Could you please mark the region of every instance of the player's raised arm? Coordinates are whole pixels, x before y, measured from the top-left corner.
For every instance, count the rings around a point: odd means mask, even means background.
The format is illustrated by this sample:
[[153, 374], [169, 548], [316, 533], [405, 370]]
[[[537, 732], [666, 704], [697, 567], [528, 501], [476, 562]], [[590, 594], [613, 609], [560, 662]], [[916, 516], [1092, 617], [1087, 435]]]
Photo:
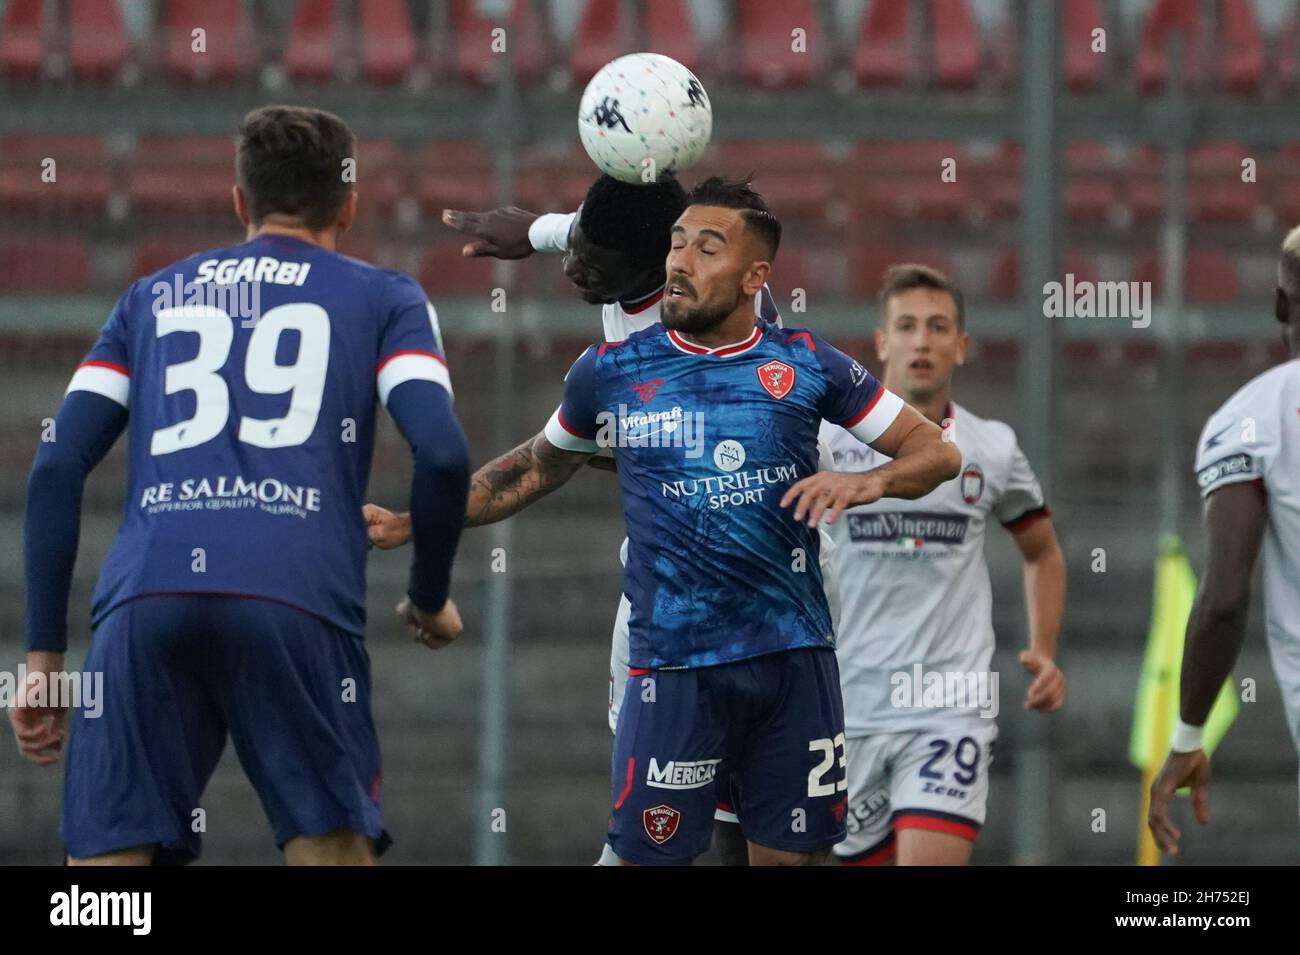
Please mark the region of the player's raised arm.
[[[67, 608], [79, 537], [80, 513], [85, 480], [125, 428], [130, 379], [120, 304], [111, 316], [94, 348], [73, 376], [62, 405], [38, 449], [28, 480], [24, 527], [24, 562], [27, 600], [24, 632], [28, 675], [61, 672], [67, 643]], [[21, 755], [41, 765], [56, 762], [63, 743], [67, 710], [26, 706], [21, 701], [8, 712]]]
[[924, 496], [940, 484], [959, 475], [962, 455], [953, 442], [946, 441], [940, 428], [885, 387], [860, 364], [810, 333], [805, 333], [815, 354], [819, 359], [827, 384], [821, 411], [824, 419], [845, 428], [861, 441], [894, 460], [866, 472], [819, 472], [794, 484], [781, 499], [782, 508], [794, 504], [793, 518], [815, 527], [824, 516], [831, 523], [848, 507], [871, 503], [883, 497], [914, 498]]
[[464, 257], [492, 257], [500, 259], [518, 259], [530, 256], [535, 251], [563, 252], [567, 250], [570, 230], [577, 213], [540, 215], [515, 206], [509, 206], [482, 212], [475, 212], [445, 209], [441, 217], [444, 224], [470, 238], [462, 250]]

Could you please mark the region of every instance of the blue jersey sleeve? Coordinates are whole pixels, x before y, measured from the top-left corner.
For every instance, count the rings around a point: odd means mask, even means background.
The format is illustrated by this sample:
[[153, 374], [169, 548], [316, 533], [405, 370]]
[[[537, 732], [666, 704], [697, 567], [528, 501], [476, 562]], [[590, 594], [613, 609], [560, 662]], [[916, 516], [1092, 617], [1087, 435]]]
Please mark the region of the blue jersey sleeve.
[[597, 356], [607, 345], [591, 346], [583, 353], [566, 374], [563, 400], [546, 425], [545, 434], [549, 442], [559, 449], [593, 454], [598, 451], [597, 433], [600, 425], [596, 409], [595, 370]]
[[128, 405], [131, 364], [127, 320], [137, 286], [133, 285], [118, 301], [101, 331], [99, 337], [73, 375], [66, 392], [85, 391], [101, 395], [124, 407]]
[[413, 554], [408, 593], [413, 603], [424, 611], [437, 612], [448, 598], [452, 565], [464, 523], [469, 481], [469, 455], [466, 439], [454, 415], [449, 394], [435, 384], [412, 379], [394, 388], [388, 399], [388, 409], [411, 448], [414, 462], [410, 502]]
[[385, 273], [388, 283], [386, 305], [387, 317], [382, 327], [377, 367], [377, 387], [380, 400], [387, 405], [389, 395], [397, 385], [410, 380], [425, 380], [435, 382], [452, 395], [452, 389], [436, 311], [417, 282], [408, 276], [397, 273]]
[[79, 539], [80, 511], [85, 479], [119, 436], [128, 421], [124, 402], [86, 388], [70, 389], [51, 427], [43, 438], [29, 476], [24, 521], [24, 562], [26, 589], [25, 637], [26, 650], [65, 651], [67, 640], [67, 605]]
[[891, 425], [904, 405], [900, 397], [889, 391], [861, 364], [823, 340], [808, 332], [810, 341], [824, 377], [824, 388], [819, 409], [824, 420], [841, 426], [865, 443], [873, 442]]

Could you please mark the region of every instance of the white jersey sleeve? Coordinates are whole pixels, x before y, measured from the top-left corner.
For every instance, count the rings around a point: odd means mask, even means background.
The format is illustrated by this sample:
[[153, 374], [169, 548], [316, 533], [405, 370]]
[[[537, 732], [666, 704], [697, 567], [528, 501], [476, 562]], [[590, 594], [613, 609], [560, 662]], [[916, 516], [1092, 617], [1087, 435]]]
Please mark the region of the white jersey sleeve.
[[1266, 479], [1270, 468], [1279, 453], [1280, 433], [1279, 409], [1282, 405], [1280, 391], [1286, 377], [1269, 373], [1254, 380], [1239, 390], [1209, 419], [1198, 441], [1195, 466], [1198, 485], [1203, 497], [1229, 484]]
[[1014, 533], [1035, 519], [1048, 513], [1040, 484], [1017, 441], [1014, 432], [1008, 427], [1004, 426], [1010, 446], [1008, 469], [1000, 495], [992, 511], [997, 520]]
[[567, 252], [571, 226], [579, 213], [575, 212], [566, 214], [547, 214], [539, 215], [530, 226], [528, 232], [530, 243], [537, 252]]

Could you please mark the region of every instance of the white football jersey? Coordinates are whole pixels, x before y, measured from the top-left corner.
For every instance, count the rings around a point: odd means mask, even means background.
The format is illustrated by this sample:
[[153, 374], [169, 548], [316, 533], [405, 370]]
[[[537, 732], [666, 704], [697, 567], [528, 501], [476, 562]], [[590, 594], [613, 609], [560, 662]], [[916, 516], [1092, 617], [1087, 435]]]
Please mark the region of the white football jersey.
[[[927, 692], [928, 673], [951, 681], [971, 674], [997, 689], [987, 675], [994, 646], [990, 581], [982, 547], [989, 515], [1013, 531], [1048, 513], [1040, 487], [1009, 425], [975, 416], [959, 405], [948, 405], [948, 433], [962, 452], [962, 473], [917, 500], [890, 498], [848, 509], [830, 528], [835, 541], [840, 606], [838, 657], [848, 737], [943, 726], [953, 719], [977, 719], [992, 708], [980, 705], [972, 682], [967, 707], [950, 705], [957, 698]], [[867, 471], [890, 460], [839, 427], [823, 422], [822, 435], [830, 445], [837, 471]]]
[[1203, 497], [1226, 485], [1249, 481], [1261, 481], [1267, 495], [1268, 523], [1263, 542], [1263, 568], [1266, 625], [1270, 654], [1282, 692], [1292, 739], [1300, 747], [1300, 361], [1292, 360], [1263, 373], [1241, 388], [1209, 419], [1198, 442], [1195, 469]]

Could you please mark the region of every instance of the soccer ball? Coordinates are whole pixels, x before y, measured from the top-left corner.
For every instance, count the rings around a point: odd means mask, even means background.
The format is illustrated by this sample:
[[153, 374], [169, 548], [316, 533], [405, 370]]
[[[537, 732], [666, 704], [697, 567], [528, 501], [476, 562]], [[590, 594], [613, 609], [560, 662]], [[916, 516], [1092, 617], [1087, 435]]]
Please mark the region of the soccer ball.
[[679, 174], [699, 159], [709, 144], [712, 127], [712, 114], [708, 96], [699, 80], [683, 65], [669, 57], [653, 53], [635, 53], [613, 60], [596, 73], [582, 95], [579, 111], [579, 134], [587, 153], [603, 172], [631, 184], [654, 182], [663, 174]]

